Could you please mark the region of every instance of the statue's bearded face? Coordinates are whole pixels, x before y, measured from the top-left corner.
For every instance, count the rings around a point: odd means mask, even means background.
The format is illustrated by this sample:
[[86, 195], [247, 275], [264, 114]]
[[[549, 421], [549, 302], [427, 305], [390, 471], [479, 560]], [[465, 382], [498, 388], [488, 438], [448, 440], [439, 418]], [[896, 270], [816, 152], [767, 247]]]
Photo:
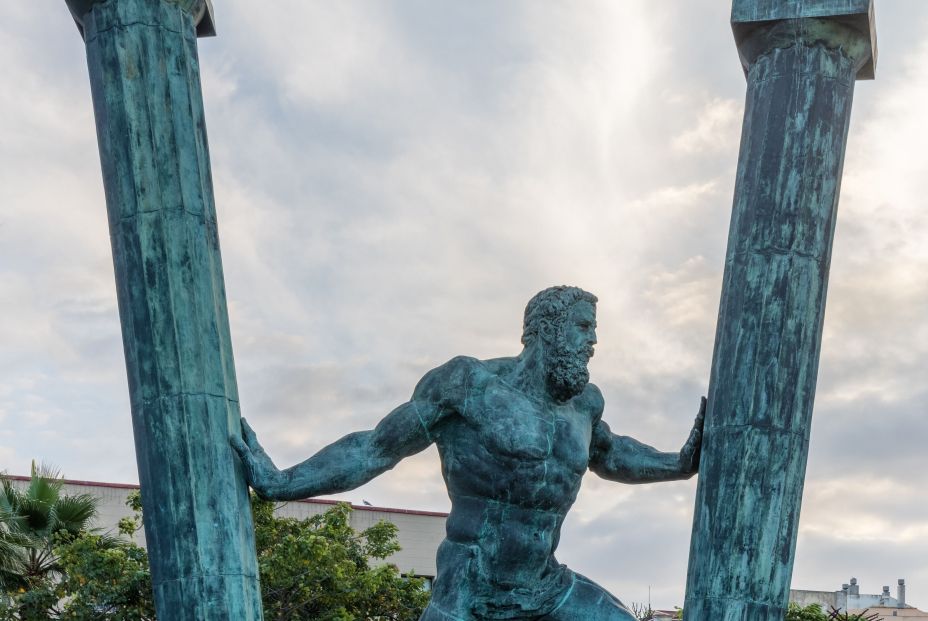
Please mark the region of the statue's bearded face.
[[582, 393], [589, 380], [588, 362], [594, 353], [593, 347], [596, 343], [596, 332], [595, 307], [590, 302], [578, 301], [572, 305], [564, 317], [559, 321], [551, 341], [546, 344], [546, 368], [548, 389], [553, 398], [560, 402], [564, 402]]

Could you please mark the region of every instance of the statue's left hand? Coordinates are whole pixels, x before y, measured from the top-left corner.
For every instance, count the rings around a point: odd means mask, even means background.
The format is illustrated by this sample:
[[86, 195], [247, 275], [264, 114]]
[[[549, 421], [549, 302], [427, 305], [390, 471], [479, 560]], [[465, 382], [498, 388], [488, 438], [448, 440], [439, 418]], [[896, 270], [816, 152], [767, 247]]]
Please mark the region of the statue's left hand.
[[680, 461], [681, 469], [684, 474], [694, 474], [698, 472], [700, 459], [705, 414], [707, 400], [702, 396], [699, 410], [689, 437], [680, 452]]
[[242, 433], [241, 437], [235, 436], [230, 436], [230, 442], [241, 460], [247, 482], [259, 495], [266, 498], [270, 495], [281, 479], [282, 474], [259, 443], [255, 433], [244, 418], [241, 419]]

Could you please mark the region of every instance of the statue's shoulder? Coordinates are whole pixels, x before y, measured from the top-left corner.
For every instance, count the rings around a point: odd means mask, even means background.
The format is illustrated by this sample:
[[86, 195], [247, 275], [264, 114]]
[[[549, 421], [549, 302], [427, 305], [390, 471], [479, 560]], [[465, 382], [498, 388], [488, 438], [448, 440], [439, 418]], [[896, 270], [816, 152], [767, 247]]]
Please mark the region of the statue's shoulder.
[[466, 356], [457, 356], [442, 365], [430, 371], [430, 374], [434, 373], [456, 383], [461, 381], [470, 383], [473, 379], [473, 376], [484, 371], [485, 363], [477, 358]]
[[467, 393], [481, 375], [482, 363], [478, 359], [466, 356], [458, 356], [426, 373], [415, 388], [414, 398], [423, 399], [437, 403], [450, 403], [462, 402]]
[[581, 394], [575, 398], [575, 402], [578, 407], [590, 414], [594, 422], [599, 420], [602, 416], [604, 409], [604, 397], [599, 387], [592, 383], [588, 383]]
[[494, 377], [502, 375], [508, 375], [516, 365], [518, 359], [515, 357], [501, 357], [497, 358], [477, 361], [480, 366], [480, 370], [490, 376]]

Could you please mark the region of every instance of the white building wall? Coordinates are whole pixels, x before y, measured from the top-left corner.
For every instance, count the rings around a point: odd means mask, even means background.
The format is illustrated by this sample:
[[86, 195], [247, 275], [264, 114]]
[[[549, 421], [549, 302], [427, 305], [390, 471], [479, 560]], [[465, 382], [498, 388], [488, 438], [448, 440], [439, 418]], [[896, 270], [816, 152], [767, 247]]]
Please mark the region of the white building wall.
[[849, 584], [842, 585], [842, 590], [836, 591], [790, 590], [790, 601], [805, 606], [811, 604], [819, 604], [826, 613], [833, 607], [841, 612], [860, 613], [867, 609], [868, 614], [878, 614], [878, 621], [884, 621], [897, 617], [907, 618], [911, 621], [928, 621], [928, 613], [904, 603], [904, 580], [898, 580], [897, 597], [892, 597], [889, 593], [889, 587], [884, 587], [883, 594], [860, 594], [860, 586], [856, 578], [852, 578]]
[[[396, 564], [401, 573], [432, 577], [436, 576], [436, 554], [438, 546], [445, 536], [445, 519], [448, 514], [399, 509], [354, 506], [350, 524], [356, 531], [362, 531], [383, 520], [395, 524], [398, 529], [398, 540], [402, 550], [381, 562]], [[98, 516], [94, 526], [106, 532], [116, 532], [120, 519], [133, 516], [133, 512], [125, 504], [130, 492], [137, 490], [138, 486], [75, 481], [66, 481], [62, 492], [68, 495], [89, 494], [101, 499]], [[336, 503], [329, 501], [307, 500], [279, 504], [275, 512], [280, 517], [304, 518], [327, 511]], [[19, 488], [28, 485], [28, 477], [10, 477]], [[140, 529], [133, 538], [138, 545], [145, 546], [144, 532]]]
[[838, 593], [826, 591], [790, 590], [790, 601], [804, 607], [813, 604], [817, 604], [826, 612], [830, 611], [830, 607], [841, 608], [844, 602], [839, 603], [838, 598]]
[[[396, 565], [402, 573], [412, 573], [416, 575], [434, 577], [436, 573], [436, 554], [438, 546], [445, 537], [445, 520], [447, 514], [361, 506], [354, 506], [351, 521], [352, 527], [358, 531], [363, 531], [382, 520], [395, 524], [398, 529], [398, 540], [402, 550], [384, 561]], [[277, 509], [276, 514], [282, 517], [306, 518], [312, 515], [322, 513], [331, 508], [333, 503], [311, 500], [283, 503]]]

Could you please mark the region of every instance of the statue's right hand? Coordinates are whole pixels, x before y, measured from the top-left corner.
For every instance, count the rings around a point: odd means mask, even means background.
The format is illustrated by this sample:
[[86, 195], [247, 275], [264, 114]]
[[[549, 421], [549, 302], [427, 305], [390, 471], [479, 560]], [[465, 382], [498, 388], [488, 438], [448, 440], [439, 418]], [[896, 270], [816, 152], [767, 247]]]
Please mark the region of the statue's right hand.
[[281, 473], [259, 443], [255, 433], [243, 417], [241, 421], [242, 433], [240, 437], [235, 435], [230, 436], [230, 442], [233, 448], [240, 458], [248, 484], [261, 496], [266, 498], [272, 496], [282, 477]]

